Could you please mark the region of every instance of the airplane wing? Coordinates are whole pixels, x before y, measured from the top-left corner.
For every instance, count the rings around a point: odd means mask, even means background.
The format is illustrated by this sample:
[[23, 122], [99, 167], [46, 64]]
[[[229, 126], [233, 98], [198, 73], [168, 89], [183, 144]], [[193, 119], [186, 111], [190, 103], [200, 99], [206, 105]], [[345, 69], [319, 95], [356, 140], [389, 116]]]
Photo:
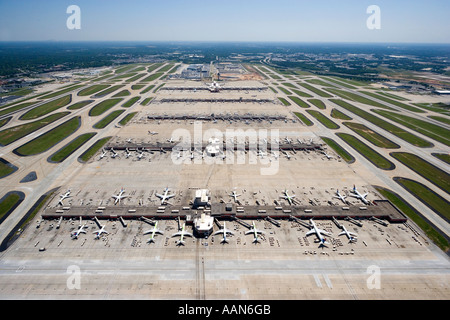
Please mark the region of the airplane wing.
[[326, 235], [327, 236], [332, 236], [332, 234], [321, 229], [318, 229], [317, 231], [322, 234]]
[[313, 229], [314, 230], [310, 230], [310, 231], [306, 233], [306, 236], [311, 236], [309, 235], [315, 234], [315, 230]]
[[167, 195], [166, 198], [167, 199], [169, 199], [175, 197], [175, 194], [171, 195]]
[[162, 235], [165, 233], [158, 229], [154, 230], [156, 229], [152, 229], [147, 231], [146, 231], [142, 234], [145, 235], [146, 235], [154, 232]]
[[156, 193], [155, 192], [155, 196], [160, 197], [158, 198], [163, 198], [164, 196], [160, 194]]

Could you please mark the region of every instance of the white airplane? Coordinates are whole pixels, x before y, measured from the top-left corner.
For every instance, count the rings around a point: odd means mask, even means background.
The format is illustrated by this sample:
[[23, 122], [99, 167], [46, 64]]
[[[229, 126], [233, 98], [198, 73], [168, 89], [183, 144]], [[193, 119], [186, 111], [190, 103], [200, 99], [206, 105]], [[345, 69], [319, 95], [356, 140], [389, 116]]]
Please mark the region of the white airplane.
[[222, 87], [221, 87], [215, 80], [212, 84], [208, 85], [208, 90], [209, 88], [210, 92], [219, 92]]
[[148, 130], [148, 134], [151, 135], [157, 135], [158, 133], [159, 132], [149, 131]]
[[99, 158], [99, 160], [104, 159], [102, 158], [106, 157], [107, 153], [107, 151], [103, 149], [102, 148], [102, 153]]
[[332, 236], [331, 234], [321, 229], [317, 228], [316, 224], [315, 223], [311, 218], [310, 221], [310, 227], [312, 228], [308, 233], [307, 231], [306, 236], [311, 236], [309, 235], [315, 234], [317, 237], [320, 244], [319, 247], [324, 246], [326, 245], [324, 244], [329, 244], [326, 240], [322, 235], [323, 234], [327, 236]]
[[286, 200], [288, 200], [289, 204], [292, 205], [293, 205], [294, 198], [296, 197], [295, 195], [291, 196], [290, 194], [289, 196], [288, 190], [284, 190], [283, 193], [285, 194], [280, 196], [280, 197]]
[[257, 229], [256, 228], [255, 222], [253, 221], [252, 225], [252, 229], [248, 230], [250, 231], [245, 232], [245, 235], [252, 234], [252, 232], [254, 236], [253, 243], [259, 243], [260, 241], [258, 235], [259, 234], [265, 234], [265, 232]]
[[285, 137], [285, 141], [287, 144], [291, 144], [292, 142], [292, 140], [287, 137]]
[[158, 222], [156, 222], [154, 228], [150, 230], [144, 232], [143, 234], [145, 235], [151, 233], [151, 237], [148, 239], [147, 243], [154, 243], [155, 241], [155, 236], [156, 234], [160, 234], [162, 235], [165, 233], [158, 229], [157, 228]]
[[266, 153], [260, 150], [258, 152], [258, 156], [262, 158], [263, 160], [264, 158], [266, 154]]
[[332, 156], [328, 154], [324, 151], [325, 152], [321, 152], [327, 157], [328, 160], [333, 159], [333, 156]]
[[285, 157], [289, 160], [291, 160], [292, 157], [289, 153], [285, 152]]
[[343, 224], [342, 226], [341, 226], [343, 230], [338, 236], [345, 235], [348, 237], [349, 241], [349, 242], [353, 243], [357, 241], [357, 234], [352, 232], [349, 232]]
[[184, 239], [183, 241], [184, 236], [193, 237], [193, 235], [192, 234], [185, 231], [185, 225], [184, 223], [181, 231], [176, 233], [171, 236], [173, 237], [180, 236], [180, 240], [176, 242], [178, 246], [179, 245], [185, 245]]
[[365, 204], [367, 205], [371, 203], [366, 199], [368, 193], [362, 194], [361, 195], [354, 184], [354, 188], [352, 189], [352, 193], [354, 193], [349, 195], [353, 197], [354, 197], [360, 200]]
[[131, 152], [127, 149], [129, 148], [126, 148], [125, 156], [127, 159], [131, 156]]
[[274, 160], [278, 160], [279, 156], [279, 153], [277, 152], [272, 152], [272, 156], [276, 159]]
[[76, 231], [71, 234], [71, 237], [74, 239], [78, 239], [79, 236], [81, 232], [82, 233], [86, 234], [86, 231], [84, 229], [86, 226], [86, 224], [83, 225]]
[[336, 195], [332, 197], [335, 198], [339, 199], [345, 204], [347, 204], [347, 201], [345, 200], [346, 196], [342, 195], [342, 193], [341, 195], [338, 189], [336, 192]]
[[233, 197], [235, 202], [237, 202], [238, 199], [236, 198], [242, 195], [240, 194], [236, 194], [236, 191], [232, 191], [232, 193], [228, 195], [231, 197]]
[[61, 195], [60, 196], [59, 204], [62, 206], [64, 205], [63, 203], [63, 199], [64, 200], [67, 198], [71, 197], [70, 194], [71, 194], [71, 190], [69, 189], [65, 194]]
[[126, 140], [127, 143], [132, 143], [132, 138], [128, 138], [130, 139]]
[[113, 157], [113, 159], [117, 157], [118, 155], [112, 147], [111, 150], [110, 150], [112, 154], [111, 157], [112, 159]]
[[167, 139], [167, 142], [172, 143], [174, 143], [175, 142], [172, 137], [169, 139]]
[[169, 194], [169, 189], [170, 188], [166, 187], [163, 195], [161, 194], [155, 193], [156, 196], [161, 199], [161, 205], [167, 204], [168, 203], [167, 200], [171, 198], [175, 197], [175, 194]]
[[118, 204], [119, 203], [120, 205], [120, 201], [124, 198], [126, 198], [129, 196], [125, 196], [122, 194], [126, 191], [122, 188], [119, 194], [118, 195], [114, 195], [111, 197], [115, 199], [114, 205]]
[[223, 239], [222, 237], [221, 243], [229, 243], [228, 239], [227, 238], [227, 234], [235, 235], [234, 234], [234, 233], [228, 229], [226, 229], [226, 226], [225, 221], [223, 227], [221, 230], [215, 232], [213, 235], [222, 234], [223, 234]]
[[93, 233], [96, 234], [96, 239], [100, 239], [101, 235], [104, 234], [108, 234], [108, 233], [105, 229], [105, 225], [101, 226], [101, 229], [99, 230], [94, 231]]

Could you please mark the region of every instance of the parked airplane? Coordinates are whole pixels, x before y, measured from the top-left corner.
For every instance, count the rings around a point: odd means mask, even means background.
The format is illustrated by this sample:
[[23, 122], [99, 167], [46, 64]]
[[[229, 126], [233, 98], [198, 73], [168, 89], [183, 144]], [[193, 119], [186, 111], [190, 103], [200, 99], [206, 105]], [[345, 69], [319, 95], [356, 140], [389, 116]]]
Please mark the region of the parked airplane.
[[332, 197], [335, 198], [339, 199], [345, 204], [347, 204], [347, 200], [344, 199], [347, 197], [341, 194], [340, 193], [338, 189], [336, 192], [336, 195]]
[[252, 242], [255, 243], [259, 243], [260, 241], [258, 235], [259, 234], [265, 234], [265, 232], [257, 229], [256, 228], [255, 222], [253, 220], [252, 225], [252, 229], [248, 230], [250, 231], [245, 232], [245, 235], [252, 234], [253, 232], [254, 238]]
[[180, 236], [180, 240], [176, 242], [178, 246], [179, 245], [185, 245], [184, 239], [183, 241], [184, 236], [193, 237], [193, 235], [192, 234], [185, 231], [185, 225], [184, 223], [181, 231], [176, 233], [171, 236], [173, 237]]
[[123, 195], [125, 191], [125, 189], [124, 191], [123, 187], [118, 195], [114, 195], [111, 197], [115, 199], [114, 205], [116, 205], [118, 202], [120, 205], [120, 201], [124, 198], [126, 198], [129, 196], [125, 196]]
[[125, 156], [127, 159], [131, 156], [131, 152], [127, 149], [129, 148], [126, 148], [125, 155]]
[[226, 229], [226, 225], [224, 221], [223, 228], [220, 230], [215, 232], [213, 235], [222, 234], [223, 234], [223, 239], [222, 237], [221, 243], [229, 243], [229, 242], [227, 238], [227, 234], [235, 235], [234, 234], [234, 233], [228, 229]]
[[62, 206], [64, 206], [63, 201], [64, 200], [67, 198], [71, 197], [70, 194], [71, 194], [71, 190], [69, 189], [65, 194], [61, 195], [60, 196], [59, 204]]
[[108, 233], [105, 229], [105, 225], [100, 227], [102, 228], [99, 230], [94, 231], [93, 233], [96, 234], [96, 239], [99, 239], [100, 238], [102, 234], [108, 234]]
[[328, 154], [324, 151], [322, 153], [326, 156], [328, 160], [333, 159], [333, 156]]
[[107, 152], [107, 151], [103, 149], [102, 148], [102, 153], [99, 158], [99, 160], [102, 160], [105, 156], [106, 158]]
[[208, 85], [208, 90], [209, 88], [210, 92], [219, 92], [222, 88], [215, 80], [213, 83]]
[[149, 131], [148, 130], [148, 134], [151, 135], [157, 135], [158, 133], [159, 132]]
[[167, 142], [172, 143], [174, 143], [175, 142], [172, 137], [169, 139], [167, 139]]
[[360, 200], [365, 204], [367, 205], [371, 203], [366, 199], [368, 193], [362, 194], [361, 195], [354, 184], [354, 188], [352, 189], [352, 193], [354, 193], [349, 195], [353, 197], [354, 197]]
[[169, 189], [170, 188], [166, 187], [163, 195], [156, 193], [155, 194], [157, 197], [161, 199], [161, 205], [163, 205], [168, 203], [167, 200], [171, 198], [175, 197], [175, 194], [169, 194]]
[[292, 205], [293, 205], [294, 199], [297, 196], [293, 195], [294, 196], [289, 195], [288, 190], [284, 190], [283, 193], [285, 194], [280, 196], [280, 197], [286, 200], [288, 200], [289, 204]]
[[316, 224], [315, 223], [311, 218], [310, 221], [310, 227], [312, 228], [308, 233], [307, 231], [306, 236], [311, 236], [309, 235], [315, 234], [317, 237], [320, 244], [319, 247], [324, 246], [326, 245], [324, 244], [329, 244], [326, 240], [322, 235], [323, 234], [327, 236], [332, 236], [331, 234], [321, 229], [317, 228]]
[[76, 231], [71, 234], [71, 237], [74, 239], [78, 239], [79, 236], [81, 232], [82, 233], [86, 234], [86, 231], [84, 229], [86, 226], [86, 224], [83, 225]]
[[112, 159], [113, 157], [113, 159], [117, 157], [118, 155], [112, 147], [111, 150], [110, 150], [112, 154], [111, 157]]
[[156, 222], [154, 228], [150, 230], [144, 232], [143, 234], [145, 235], [151, 233], [151, 236], [147, 242], [148, 243], [155, 242], [155, 238], [154, 240], [156, 234], [160, 234], [162, 235], [165, 233], [158, 229], [157, 228], [158, 222]]
[[346, 227], [343, 225], [340, 227], [344, 230], [337, 236], [346, 235], [348, 237], [349, 241], [350, 242], [352, 243], [357, 241], [357, 236], [359, 236], [355, 233], [347, 231]]
[[228, 195], [231, 197], [233, 197], [235, 202], [237, 202], [237, 197], [241, 196], [241, 194], [236, 194], [236, 191], [232, 191], [232, 193]]

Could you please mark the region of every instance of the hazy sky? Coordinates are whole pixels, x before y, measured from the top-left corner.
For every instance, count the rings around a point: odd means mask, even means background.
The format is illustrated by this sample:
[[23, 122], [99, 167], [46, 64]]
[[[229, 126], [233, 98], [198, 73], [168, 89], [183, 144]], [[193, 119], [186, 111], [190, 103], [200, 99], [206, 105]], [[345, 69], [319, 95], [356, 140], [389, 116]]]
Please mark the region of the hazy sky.
[[[444, 0], [298, 0], [149, 0], [0, 0], [0, 41], [58, 40], [71, 41], [112, 41], [116, 40], [141, 41], [282, 41], [305, 42], [401, 42], [450, 43], [450, 1]], [[381, 30], [369, 30], [365, 24], [369, 16], [366, 12], [369, 5], [378, 5], [381, 10]], [[81, 10], [81, 30], [69, 30], [65, 24], [70, 15], [66, 13], [68, 5], [78, 5]]]

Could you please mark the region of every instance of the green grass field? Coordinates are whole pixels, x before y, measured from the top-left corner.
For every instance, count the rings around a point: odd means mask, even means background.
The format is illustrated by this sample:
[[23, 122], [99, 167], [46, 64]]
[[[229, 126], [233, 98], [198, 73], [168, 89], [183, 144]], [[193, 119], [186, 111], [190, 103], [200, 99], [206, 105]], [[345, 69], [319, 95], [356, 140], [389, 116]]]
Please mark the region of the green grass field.
[[110, 87], [110, 85], [94, 85], [92, 86], [82, 90], [78, 93], [78, 96], [89, 96], [106, 89]]
[[303, 83], [299, 83], [301, 86], [318, 95], [325, 98], [332, 98], [332, 95], [309, 84]]
[[149, 82], [154, 81], [161, 77], [164, 73], [158, 72], [156, 73], [151, 75], [140, 81], [140, 83], [145, 82]]
[[355, 162], [355, 158], [350, 154], [342, 147], [335, 141], [333, 139], [325, 137], [321, 137], [322, 140], [331, 148], [346, 162], [350, 164], [351, 163]]
[[102, 102], [101, 102], [93, 107], [89, 112], [89, 116], [94, 117], [94, 116], [98, 116], [102, 114], [110, 109], [123, 100], [120, 98], [116, 98], [114, 99], [109, 99]]
[[76, 138], [66, 146], [65, 147], [58, 151], [49, 158], [50, 161], [60, 163], [67, 159], [70, 155], [81, 147], [97, 134], [95, 133], [88, 133], [81, 135]]
[[433, 144], [394, 125], [372, 114], [350, 104], [342, 100], [336, 99], [330, 99], [330, 101], [361, 117], [368, 121], [385, 130], [405, 141], [417, 147], [426, 148], [433, 147]]
[[438, 214], [443, 217], [448, 221], [450, 218], [450, 203], [439, 195], [424, 185], [416, 181], [399, 177], [394, 178], [394, 180], [409, 192], [432, 210]]
[[337, 133], [338, 136], [363, 156], [374, 165], [379, 168], [383, 170], [391, 170], [395, 169], [395, 165], [390, 161], [380, 154], [367, 145], [357, 138], [349, 134], [343, 133]]
[[450, 130], [444, 128], [440, 126], [430, 123], [426, 121], [393, 112], [389, 112], [384, 110], [374, 110], [372, 111], [386, 118], [396, 122], [410, 129], [420, 133], [434, 140], [442, 143], [450, 147]]
[[19, 201], [20, 201], [20, 197], [19, 195], [15, 193], [11, 193], [3, 199], [0, 203], [0, 220], [15, 206], [16, 206]]
[[72, 100], [72, 95], [68, 95], [63, 97], [62, 97], [53, 101], [46, 103], [38, 107], [33, 108], [29, 111], [22, 115], [19, 119], [22, 120], [33, 120], [37, 118], [39, 118], [48, 114], [58, 109], [66, 106], [70, 104]]
[[299, 106], [303, 108], [310, 108], [310, 105], [309, 105], [305, 102], [299, 98], [295, 96], [288, 96], [289, 100], [290, 99]]
[[352, 130], [356, 133], [370, 142], [374, 145], [381, 148], [392, 149], [398, 149], [401, 147], [383, 136], [374, 131], [362, 124], [349, 122], [344, 122], [343, 124]]
[[335, 119], [346, 120], [344, 121], [349, 121], [353, 120], [352, 118], [338, 110], [334, 108], [333, 108], [331, 112], [331, 117]]
[[30, 156], [39, 154], [44, 152], [50, 149], [54, 146], [62, 141], [77, 131], [80, 125], [81, 121], [81, 117], [74, 117], [55, 128], [32, 140], [18, 148], [13, 152], [22, 156]]
[[312, 104], [318, 108], [318, 109], [325, 110], [326, 108], [326, 106], [324, 102], [318, 99], [309, 99], [308, 102]]
[[77, 110], [81, 109], [90, 104], [94, 102], [96, 100], [85, 100], [87, 101], [82, 101], [74, 104], [66, 108], [69, 110]]
[[307, 126], [312, 126], [315, 124], [307, 118], [307, 117], [302, 114], [298, 112], [294, 112], [295, 115]]
[[340, 126], [331, 120], [320, 112], [315, 110], [307, 110], [308, 113], [315, 118], [326, 127], [329, 129], [335, 130], [340, 128]]
[[7, 129], [0, 131], [0, 145], [6, 146], [44, 127], [70, 114], [70, 112], [64, 112], [62, 113], [53, 114], [49, 116], [39, 120], [22, 125], [17, 126]]
[[101, 139], [96, 142], [85, 152], [80, 156], [78, 160], [82, 162], [86, 162], [90, 160], [92, 156], [94, 156], [109, 140], [113, 137], [107, 137], [102, 139]]
[[436, 167], [428, 162], [417, 156], [413, 154], [402, 152], [394, 152], [390, 154], [390, 155], [418, 174], [420, 175], [444, 191], [450, 194], [450, 174]]
[[121, 126], [124, 126], [135, 117], [138, 112], [135, 112], [131, 113], [124, 117], [119, 123]]
[[141, 99], [141, 97], [139, 96], [135, 96], [137, 97], [134, 97], [130, 99], [122, 105], [122, 107], [127, 108], [128, 108], [134, 105], [137, 101]]
[[450, 165], [450, 154], [445, 154], [433, 153], [432, 155], [442, 161]]
[[284, 104], [282, 105], [289, 106], [292, 104], [289, 102], [284, 98], [278, 97], [278, 99]]
[[123, 85], [116, 85], [114, 86], [113, 86], [96, 94], [95, 95], [96, 98], [103, 97], [116, 91], [125, 86]]
[[126, 110], [117, 110], [112, 112], [106, 116], [101, 120], [94, 125], [93, 128], [96, 129], [103, 129], [107, 126], [123, 113]]

